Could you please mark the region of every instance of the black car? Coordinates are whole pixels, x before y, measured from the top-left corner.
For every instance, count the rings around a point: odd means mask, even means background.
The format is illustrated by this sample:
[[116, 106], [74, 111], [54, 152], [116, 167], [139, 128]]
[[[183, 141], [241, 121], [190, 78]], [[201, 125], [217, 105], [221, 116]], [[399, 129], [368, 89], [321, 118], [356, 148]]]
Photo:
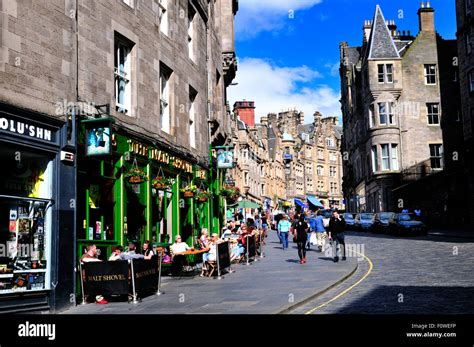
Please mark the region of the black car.
[[389, 231], [389, 224], [390, 218], [396, 213], [392, 212], [380, 212], [375, 214], [374, 226], [372, 231], [378, 233], [388, 233]]
[[416, 215], [409, 213], [399, 213], [392, 216], [389, 221], [389, 228], [390, 232], [399, 235], [407, 236], [412, 235], [427, 235], [427, 229], [426, 225], [422, 222], [416, 219]]

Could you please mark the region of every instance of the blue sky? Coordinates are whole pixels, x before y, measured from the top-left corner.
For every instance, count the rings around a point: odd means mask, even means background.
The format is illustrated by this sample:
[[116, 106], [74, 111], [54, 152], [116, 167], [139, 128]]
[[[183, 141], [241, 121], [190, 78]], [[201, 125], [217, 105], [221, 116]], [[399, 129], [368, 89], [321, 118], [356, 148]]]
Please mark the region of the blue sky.
[[[373, 18], [376, 4], [380, 5], [386, 20], [394, 19], [398, 30], [411, 30], [412, 36], [418, 33], [418, 17], [417, 12], [422, 0], [245, 0], [240, 0], [236, 21], [236, 49], [239, 62], [237, 77], [234, 81], [239, 85], [229, 87], [229, 99], [232, 106], [235, 101], [244, 99], [256, 101], [257, 119], [269, 112], [279, 112], [285, 109], [295, 108], [304, 111], [306, 121], [311, 122], [313, 112], [317, 110], [325, 116], [340, 116], [340, 84], [338, 72], [339, 62], [339, 43], [346, 40], [350, 46], [362, 45], [362, 27], [365, 20]], [[454, 0], [432, 0], [431, 5], [435, 10], [435, 24], [437, 32], [445, 39], [454, 39], [456, 30]]]

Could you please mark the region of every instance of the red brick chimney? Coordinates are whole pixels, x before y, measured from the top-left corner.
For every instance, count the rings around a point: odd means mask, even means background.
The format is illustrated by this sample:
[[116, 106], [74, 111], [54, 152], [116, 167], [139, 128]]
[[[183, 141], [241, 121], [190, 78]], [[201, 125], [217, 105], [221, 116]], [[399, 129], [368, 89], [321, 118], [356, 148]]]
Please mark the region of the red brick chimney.
[[248, 101], [244, 100], [242, 101], [238, 101], [234, 103], [234, 114], [238, 116], [246, 125], [250, 127], [254, 127], [255, 125], [255, 109], [254, 102], [252, 101]]
[[424, 2], [422, 0], [421, 7], [418, 11], [419, 21], [419, 28], [420, 32], [422, 31], [429, 32], [433, 32], [435, 31], [434, 20], [434, 9], [430, 7], [430, 1], [427, 1], [426, 8]]

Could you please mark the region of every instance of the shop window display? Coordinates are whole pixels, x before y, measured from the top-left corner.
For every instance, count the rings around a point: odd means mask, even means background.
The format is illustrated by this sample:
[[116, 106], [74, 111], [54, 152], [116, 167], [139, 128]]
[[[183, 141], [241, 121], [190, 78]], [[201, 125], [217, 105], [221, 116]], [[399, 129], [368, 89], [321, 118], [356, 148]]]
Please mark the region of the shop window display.
[[0, 294], [13, 292], [49, 289], [49, 261], [51, 226], [50, 208], [52, 204], [51, 193], [52, 171], [53, 163], [50, 158], [35, 152], [21, 151], [9, 146], [3, 146], [0, 150], [0, 158], [6, 164], [0, 174]]

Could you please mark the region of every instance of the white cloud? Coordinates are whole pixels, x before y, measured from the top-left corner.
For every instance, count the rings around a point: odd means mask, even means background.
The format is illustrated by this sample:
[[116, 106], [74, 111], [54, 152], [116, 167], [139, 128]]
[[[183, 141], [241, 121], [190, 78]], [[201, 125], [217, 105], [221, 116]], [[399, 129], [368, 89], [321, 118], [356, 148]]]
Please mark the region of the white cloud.
[[333, 63], [329, 63], [324, 66], [330, 70], [330, 75], [334, 77], [340, 76], [339, 75], [339, 73], [340, 63], [339, 62]]
[[305, 123], [312, 123], [312, 117], [315, 111], [321, 112], [323, 116], [340, 116], [340, 93], [325, 84], [314, 86], [314, 81], [323, 76], [317, 71], [313, 70], [306, 66], [294, 67], [280, 67], [262, 59], [250, 58], [239, 59], [238, 73], [234, 81], [239, 84], [228, 88], [230, 104], [242, 100], [255, 101], [256, 111], [256, 121], [269, 113], [276, 113], [290, 109], [295, 109], [305, 112]]
[[294, 20], [298, 15], [298, 11], [309, 9], [323, 1], [321, 0], [241, 0], [239, 3], [239, 10], [237, 13], [235, 26], [237, 35], [236, 36], [237, 39], [245, 39], [253, 37], [261, 31], [277, 31], [283, 28], [286, 21]]

